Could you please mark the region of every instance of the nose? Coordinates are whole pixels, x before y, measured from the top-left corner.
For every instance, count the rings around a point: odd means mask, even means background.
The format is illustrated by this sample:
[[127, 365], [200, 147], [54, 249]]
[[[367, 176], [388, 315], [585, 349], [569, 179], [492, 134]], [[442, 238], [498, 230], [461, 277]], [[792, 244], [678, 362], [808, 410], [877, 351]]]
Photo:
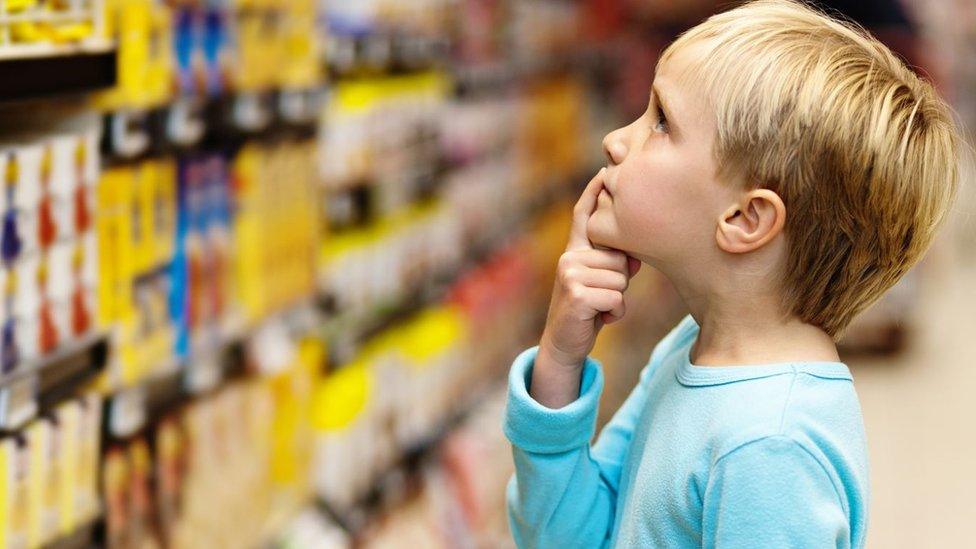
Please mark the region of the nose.
[[623, 132], [625, 128], [621, 128], [606, 135], [602, 143], [604, 152], [610, 164], [615, 165], [622, 163], [628, 152], [628, 148], [624, 139]]

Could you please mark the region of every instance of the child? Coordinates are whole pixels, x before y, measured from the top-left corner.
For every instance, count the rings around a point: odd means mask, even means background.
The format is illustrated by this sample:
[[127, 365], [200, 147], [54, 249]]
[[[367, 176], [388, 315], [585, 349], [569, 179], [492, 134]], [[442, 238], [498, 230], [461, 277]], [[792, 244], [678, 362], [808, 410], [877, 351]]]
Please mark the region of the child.
[[[666, 50], [659, 61], [647, 111], [633, 123], [605, 136], [608, 164], [589, 184], [576, 205], [568, 248], [561, 257], [547, 321], [539, 346], [521, 353], [512, 366], [504, 431], [512, 443], [516, 472], [508, 488], [510, 525], [517, 544], [524, 547], [862, 547], [865, 542], [869, 488], [865, 438], [859, 405], [848, 368], [839, 360], [834, 342], [854, 316], [874, 301], [920, 259], [952, 202], [956, 185], [958, 137], [948, 109], [931, 87], [870, 36], [800, 4], [784, 0], [761, 0], [715, 16], [687, 32]], [[657, 268], [670, 279], [691, 312], [654, 350], [638, 385], [591, 446], [602, 381], [600, 365], [588, 357], [599, 329], [625, 315], [624, 290], [642, 262]]]

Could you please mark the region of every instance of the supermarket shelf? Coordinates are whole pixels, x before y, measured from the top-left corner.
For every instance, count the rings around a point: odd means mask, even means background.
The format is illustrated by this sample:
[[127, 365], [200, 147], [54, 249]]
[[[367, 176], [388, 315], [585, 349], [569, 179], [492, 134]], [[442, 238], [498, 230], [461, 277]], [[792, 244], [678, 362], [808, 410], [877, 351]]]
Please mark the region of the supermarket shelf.
[[[322, 331], [326, 339], [330, 341], [330, 364], [335, 365], [345, 364], [354, 356], [357, 349], [372, 337], [403, 321], [444, 298], [448, 287], [473, 266], [484, 263], [492, 254], [502, 248], [519, 224], [515, 223], [496, 234], [485, 234], [483, 239], [465, 246], [466, 253], [459, 264], [434, 270], [419, 287], [412, 288], [404, 292], [400, 300], [374, 306], [372, 312], [357, 314], [336, 309], [334, 296], [320, 295], [316, 305], [321, 316], [326, 319]], [[581, 184], [549, 184], [528, 203], [521, 214], [523, 220], [534, 219], [548, 208], [557, 203], [574, 201], [581, 191], [581, 185], [587, 181], [596, 170], [592, 168], [570, 179]]]
[[0, 82], [4, 83], [0, 88], [0, 101], [12, 101], [60, 96], [86, 92], [114, 85], [116, 78], [116, 50], [107, 43], [92, 47], [25, 47], [5, 46], [0, 53]]
[[78, 388], [87, 383], [104, 368], [108, 349], [108, 342], [106, 334], [93, 334], [75, 342], [67, 344], [50, 355], [22, 367], [17, 371], [0, 379], [0, 430], [16, 430], [37, 415], [40, 411], [50, 409], [76, 393]]
[[330, 341], [330, 354], [329, 365], [339, 365], [347, 363], [361, 346], [375, 336], [413, 316], [444, 297], [444, 289], [449, 282], [455, 280], [460, 273], [460, 269], [444, 269], [428, 278], [428, 284], [404, 292], [405, 297], [399, 300], [376, 306], [373, 311], [357, 315], [353, 313], [335, 310], [334, 299], [328, 295], [320, 295], [317, 306], [324, 320], [321, 330], [326, 340]]
[[444, 39], [399, 32], [364, 32], [360, 29], [353, 29], [333, 27], [330, 39], [328, 68], [333, 79], [371, 74], [399, 74], [436, 68], [445, 64], [449, 51], [449, 43]]
[[208, 362], [205, 367], [214, 369], [206, 373], [207, 382], [203, 383], [193, 376], [200, 377], [203, 366], [186, 362], [175, 362], [160, 373], [151, 376], [132, 386], [120, 390], [109, 396], [105, 417], [106, 434], [112, 439], [125, 439], [141, 431], [154, 420], [197, 395], [211, 391], [227, 380], [239, 376], [243, 371], [243, 335], [226, 341], [222, 346], [213, 362]]
[[77, 528], [73, 532], [62, 537], [52, 542], [43, 545], [41, 549], [86, 549], [92, 547], [92, 542], [96, 531], [100, 525], [102, 519], [97, 519], [85, 525]]
[[[105, 422], [106, 435], [113, 439], [125, 439], [141, 431], [152, 422], [178, 406], [200, 395], [212, 392], [231, 380], [240, 378], [248, 374], [245, 346], [247, 341], [255, 333], [255, 328], [235, 325], [225, 327], [223, 342], [207, 360], [196, 358], [185, 361], [175, 361], [153, 375], [130, 387], [120, 389], [109, 397]], [[267, 320], [278, 318], [284, 323], [291, 334], [308, 334], [318, 327], [320, 321], [309, 304], [302, 302], [285, 311], [271, 315]]]
[[98, 40], [85, 43], [56, 45], [40, 43], [36, 44], [5, 44], [0, 50], [0, 61], [6, 61], [30, 58], [70, 57], [76, 55], [89, 55], [115, 52], [112, 42], [105, 40]]
[[530, 57], [472, 65], [466, 64], [459, 64], [451, 68], [456, 93], [460, 96], [476, 95], [487, 93], [497, 94], [522, 81], [526, 81], [549, 75], [565, 74], [575, 68], [581, 69], [599, 67], [601, 62], [598, 50], [592, 46], [574, 52], [541, 57]]
[[381, 473], [369, 491], [347, 509], [339, 509], [322, 499], [317, 497], [316, 506], [322, 513], [345, 530], [354, 540], [371, 521], [407, 500], [423, 466], [433, 458], [440, 445], [463, 421], [474, 410], [478, 408], [492, 392], [493, 383], [500, 380], [487, 379], [483, 385], [474, 390], [462, 409], [450, 415], [435, 429], [410, 447], [405, 449], [385, 472]]
[[310, 138], [315, 135], [322, 96], [320, 90], [281, 90], [257, 93], [235, 93], [209, 98], [182, 96], [165, 105], [149, 109], [123, 109], [109, 113], [105, 117], [104, 142], [112, 163], [136, 160], [148, 155], [175, 150], [191, 149], [203, 143], [224, 146], [238, 142], [244, 138], [290, 136]]

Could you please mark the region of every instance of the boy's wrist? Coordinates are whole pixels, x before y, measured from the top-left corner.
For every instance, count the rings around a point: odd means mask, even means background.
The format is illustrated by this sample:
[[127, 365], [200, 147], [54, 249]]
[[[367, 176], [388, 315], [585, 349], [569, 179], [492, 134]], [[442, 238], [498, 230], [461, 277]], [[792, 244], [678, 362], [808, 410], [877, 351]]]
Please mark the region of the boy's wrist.
[[582, 369], [586, 357], [578, 357], [564, 352], [558, 349], [549, 339], [544, 332], [540, 342], [536, 359], [536, 363], [542, 361], [566, 371], [578, 371]]
[[562, 357], [563, 362], [552, 356], [550, 347], [540, 344], [534, 363], [529, 388], [529, 395], [540, 404], [551, 409], [558, 409], [576, 400], [579, 396], [583, 360], [577, 363], [566, 357]]

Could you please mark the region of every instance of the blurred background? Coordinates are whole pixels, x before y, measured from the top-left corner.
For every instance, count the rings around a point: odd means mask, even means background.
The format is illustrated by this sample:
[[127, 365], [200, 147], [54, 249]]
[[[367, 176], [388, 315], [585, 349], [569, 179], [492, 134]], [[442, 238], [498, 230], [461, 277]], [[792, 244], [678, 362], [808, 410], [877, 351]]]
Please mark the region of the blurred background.
[[[506, 373], [515, 354], [539, 340], [557, 258], [564, 246], [572, 204], [584, 184], [602, 164], [601, 137], [644, 111], [657, 54], [678, 33], [732, 2], [652, 0], [0, 0], [0, 439], [0, 547], [510, 547], [502, 495], [512, 469], [510, 449], [500, 430]], [[872, 504], [868, 542], [871, 547], [965, 546], [976, 518], [976, 427], [976, 341], [976, 202], [969, 167], [953, 215], [926, 260], [855, 324], [841, 346], [863, 405], [872, 465]], [[976, 124], [976, 0], [851, 1], [819, 3], [861, 23], [937, 84], [968, 129]], [[594, 354], [607, 366], [600, 422], [606, 421], [632, 388], [654, 345], [685, 313], [664, 277], [645, 268], [630, 287], [628, 318], [603, 331]]]

